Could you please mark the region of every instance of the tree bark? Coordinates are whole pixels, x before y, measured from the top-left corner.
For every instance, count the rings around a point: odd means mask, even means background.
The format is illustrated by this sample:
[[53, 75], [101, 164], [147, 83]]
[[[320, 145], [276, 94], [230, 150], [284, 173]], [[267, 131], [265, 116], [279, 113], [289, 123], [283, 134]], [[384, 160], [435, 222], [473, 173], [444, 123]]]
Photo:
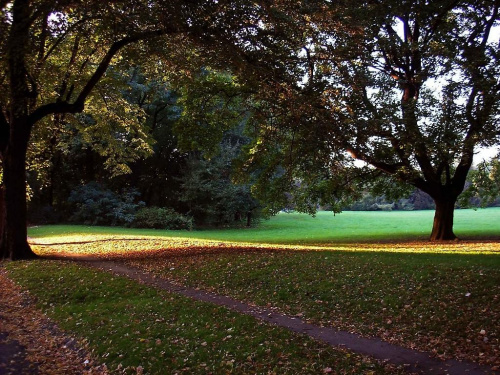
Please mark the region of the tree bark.
[[36, 254], [31, 249], [27, 241], [26, 212], [26, 153], [33, 123], [28, 121], [29, 106], [37, 95], [37, 89], [35, 85], [29, 85], [28, 72], [25, 65], [25, 59], [29, 46], [29, 31], [32, 24], [30, 1], [26, 0], [18, 0], [13, 3], [12, 25], [8, 36], [7, 47], [9, 87], [9, 103], [6, 117], [2, 114], [0, 124], [0, 132], [4, 139], [0, 143], [0, 158], [3, 169], [3, 193], [0, 197], [1, 202], [0, 207], [4, 208], [3, 222], [0, 226], [0, 258], [8, 258], [14, 260], [35, 258]]
[[[27, 241], [27, 230], [26, 221], [27, 217], [26, 202], [26, 183], [25, 179], [26, 173], [25, 161], [26, 157], [26, 150], [20, 150], [19, 148], [11, 147], [3, 156], [3, 194], [0, 195], [0, 207], [4, 208], [3, 218], [3, 222], [0, 226], [2, 231], [0, 234], [0, 258], [7, 258], [13, 260], [37, 258], [37, 256], [32, 250]], [[10, 152], [13, 148], [16, 152]]]
[[0, 259], [2, 259], [6, 257], [4, 254], [4, 230], [6, 222], [5, 219], [5, 214], [6, 210], [5, 203], [6, 203], [5, 198], [4, 188], [3, 181], [1, 185], [0, 183]]
[[456, 199], [446, 199], [434, 199], [436, 207], [433, 226], [430, 241], [441, 241], [454, 240], [457, 238], [453, 231], [454, 211], [455, 207]]

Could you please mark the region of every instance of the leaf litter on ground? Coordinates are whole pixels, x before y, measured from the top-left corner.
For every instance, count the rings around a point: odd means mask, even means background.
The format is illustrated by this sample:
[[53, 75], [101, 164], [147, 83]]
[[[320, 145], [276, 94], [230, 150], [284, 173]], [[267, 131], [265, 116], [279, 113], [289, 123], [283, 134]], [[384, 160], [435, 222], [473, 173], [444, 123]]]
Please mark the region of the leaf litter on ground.
[[338, 328], [368, 336], [378, 336], [387, 341], [411, 348], [432, 352], [436, 357], [465, 359], [489, 365], [496, 369], [499, 365], [500, 277], [500, 243], [492, 241], [464, 241], [441, 244], [422, 242], [335, 245], [331, 246], [262, 245], [178, 238], [145, 238], [100, 236], [81, 239], [75, 237], [58, 239], [59, 244], [54, 244], [54, 238], [45, 238], [35, 246], [36, 251], [44, 255], [86, 256], [122, 260], [160, 276], [188, 285], [209, 290], [262, 306], [271, 307], [314, 323]]
[[174, 294], [163, 292], [122, 277], [111, 276], [107, 273], [69, 262], [40, 260], [28, 262], [13, 262], [8, 265], [9, 275], [36, 297], [41, 308], [67, 331], [84, 338], [99, 360], [107, 365], [111, 372], [130, 374], [147, 373], [151, 374], [176, 373], [202, 374], [213, 373], [314, 374], [321, 373], [326, 369], [332, 369], [333, 373], [352, 374], [398, 374], [404, 372], [392, 366], [317, 342], [305, 336], [294, 334], [284, 329], [263, 323], [252, 318], [212, 304], [199, 302]]
[[[6, 333], [9, 341], [14, 341], [20, 344], [26, 350], [26, 367], [14, 369], [23, 373], [56, 374], [107, 374], [106, 367], [98, 364], [84, 341], [79, 341], [74, 337], [60, 330], [55, 323], [39, 310], [36, 306], [35, 299], [32, 295], [8, 278], [6, 270], [0, 262], [0, 332]], [[3, 364], [7, 366], [4, 370], [9, 371], [8, 364]], [[0, 365], [0, 374], [2, 370]]]

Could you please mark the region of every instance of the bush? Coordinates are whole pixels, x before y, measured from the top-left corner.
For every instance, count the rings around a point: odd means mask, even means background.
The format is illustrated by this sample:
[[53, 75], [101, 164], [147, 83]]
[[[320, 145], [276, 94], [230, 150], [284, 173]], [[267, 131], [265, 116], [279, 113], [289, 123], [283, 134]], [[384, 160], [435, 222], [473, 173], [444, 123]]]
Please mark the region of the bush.
[[132, 224], [133, 227], [142, 228], [166, 229], [175, 230], [191, 230], [193, 225], [192, 218], [186, 216], [178, 213], [172, 209], [168, 208], [150, 207], [140, 209], [136, 214], [135, 219]]
[[145, 204], [142, 202], [136, 202], [136, 198], [140, 195], [136, 190], [124, 190], [121, 195], [116, 194], [110, 190], [95, 182], [90, 183], [79, 187], [73, 190], [70, 195], [68, 201], [76, 206], [76, 210], [70, 219], [71, 221], [88, 225], [110, 225], [114, 226], [121, 225], [129, 225], [133, 222], [137, 210]]

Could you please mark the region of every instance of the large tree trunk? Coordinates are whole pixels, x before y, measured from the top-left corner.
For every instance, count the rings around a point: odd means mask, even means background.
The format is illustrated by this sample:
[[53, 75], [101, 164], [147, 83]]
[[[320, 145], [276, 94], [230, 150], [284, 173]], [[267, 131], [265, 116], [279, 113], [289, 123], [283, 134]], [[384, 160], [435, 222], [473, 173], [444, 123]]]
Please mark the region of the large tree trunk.
[[26, 157], [26, 149], [23, 147], [12, 147], [12, 143], [7, 151], [3, 156], [3, 188], [0, 197], [0, 207], [4, 212], [0, 216], [3, 220], [0, 226], [1, 231], [0, 236], [0, 258], [6, 258], [14, 260], [37, 258], [36, 254], [32, 251], [27, 241], [27, 232], [26, 221], [27, 217], [26, 208], [26, 183], [25, 179], [26, 173], [25, 165]]
[[436, 206], [433, 227], [430, 239], [432, 241], [440, 241], [453, 240], [457, 238], [453, 231], [454, 210], [455, 208], [456, 199], [434, 199]]
[[30, 44], [30, 28], [32, 24], [30, 0], [20, 0], [13, 2], [12, 25], [9, 33], [7, 47], [9, 87], [9, 106], [6, 112], [7, 118], [3, 112], [0, 124], [0, 133], [3, 137], [0, 147], [0, 154], [3, 170], [3, 193], [0, 197], [3, 201], [0, 205], [4, 210], [4, 217], [0, 235], [0, 258], [19, 259], [27, 259], [36, 257], [27, 242], [26, 211], [26, 155], [33, 122], [28, 120], [30, 103], [37, 97], [36, 87], [32, 83], [28, 85], [29, 77], [26, 67], [25, 60]]
[[4, 187], [3, 182], [1, 185], [0, 183], [0, 259], [2, 259], [5, 257], [3, 253], [4, 251], [4, 245], [3, 247], [4, 239], [4, 234], [3, 236], [5, 225], [5, 211], [6, 213]]

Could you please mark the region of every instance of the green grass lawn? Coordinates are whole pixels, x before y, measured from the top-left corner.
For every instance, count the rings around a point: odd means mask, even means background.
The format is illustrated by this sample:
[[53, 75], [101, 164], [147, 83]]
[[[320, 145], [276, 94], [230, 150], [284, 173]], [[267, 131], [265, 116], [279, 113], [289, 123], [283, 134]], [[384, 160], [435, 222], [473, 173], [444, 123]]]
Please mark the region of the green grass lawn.
[[492, 365], [499, 365], [500, 322], [500, 255], [432, 254], [349, 251], [235, 251], [217, 253], [195, 254], [189, 257], [172, 254], [148, 258], [127, 260], [129, 264], [190, 286], [201, 288], [263, 306], [272, 306], [287, 314], [295, 315], [320, 325], [331, 326], [369, 336], [377, 336], [404, 346], [431, 352], [441, 356], [467, 359]]
[[305, 336], [294, 334], [285, 329], [262, 323], [253, 318], [207, 303], [197, 302], [184, 297], [154, 289], [122, 277], [111, 277], [108, 273], [65, 262], [45, 261], [13, 262], [7, 264], [9, 275], [36, 297], [40, 307], [64, 329], [85, 339], [99, 361], [106, 364], [111, 373], [124, 374], [292, 374], [392, 374], [403, 373], [364, 357], [314, 341]]
[[[53, 237], [60, 235], [80, 235], [84, 234], [101, 235], [169, 236], [174, 237], [258, 243], [285, 244], [320, 244], [424, 240], [429, 238], [432, 225], [434, 211], [419, 211], [365, 212], [347, 211], [334, 216], [331, 212], [319, 212], [316, 217], [297, 213], [286, 214], [282, 213], [268, 220], [264, 221], [256, 228], [183, 231], [147, 230], [105, 227], [68, 226], [62, 225], [33, 227], [29, 229], [29, 235], [36, 238]], [[455, 232], [459, 237], [468, 239], [487, 238], [500, 238], [500, 208], [491, 208], [476, 210], [455, 210]]]
[[[270, 307], [315, 323], [373, 336], [408, 347], [431, 352], [440, 357], [467, 359], [494, 367], [500, 364], [500, 208], [481, 210], [457, 210], [455, 216], [455, 233], [468, 241], [437, 244], [426, 242], [434, 213], [430, 211], [400, 212], [346, 212], [336, 216], [323, 211], [315, 218], [299, 214], [281, 214], [252, 229], [208, 230], [188, 232], [76, 226], [47, 226], [30, 229], [30, 234], [38, 244], [35, 250], [45, 254], [78, 251], [84, 254], [113, 258], [187, 285], [210, 290], [258, 305]], [[114, 286], [114, 281], [95, 273], [89, 276], [73, 270], [75, 277], [57, 279], [57, 263], [35, 261], [26, 263], [24, 272], [20, 263], [9, 264], [13, 277], [51, 306], [49, 310], [65, 327], [93, 340], [102, 333], [92, 334], [105, 322], [104, 329], [114, 328], [121, 318], [104, 318], [112, 309], [106, 304], [93, 320], [92, 309], [101, 309], [92, 300], [104, 300], [109, 297], [78, 297], [82, 290], [93, 290], [94, 279], [103, 283], [105, 291], [116, 289], [114, 300], [134, 286]], [[222, 372], [228, 357], [240, 366], [233, 372], [259, 372], [270, 358], [259, 351], [239, 344], [244, 353], [261, 353], [256, 365], [242, 364], [246, 354], [222, 355], [236, 349], [209, 347], [219, 353], [209, 367]], [[299, 354], [295, 348], [297, 337], [280, 338], [283, 332], [270, 339], [287, 358], [303, 354], [308, 361], [290, 364], [290, 373], [313, 373], [323, 366], [334, 368], [320, 356], [316, 367], [306, 367], [312, 353]], [[160, 300], [172, 301], [170, 308], [192, 317], [188, 311], [211, 311], [212, 307], [186, 306], [182, 299], [162, 295], [147, 303], [130, 295], [129, 309], [144, 305], [155, 306], [151, 316], [174, 313], [160, 304]], [[386, 370], [361, 369], [344, 358], [339, 362], [353, 373], [368, 373]], [[111, 344], [98, 351], [103, 358], [121, 353], [120, 349]], [[212, 312], [214, 320], [239, 320], [239, 314]], [[193, 331], [201, 333], [197, 340], [206, 340], [216, 333], [195, 326]], [[188, 367], [209, 363], [195, 354]], [[71, 306], [80, 298], [79, 309], [91, 309], [76, 314]], [[248, 326], [241, 335], [255, 345]], [[151, 340], [138, 327], [139, 336], [131, 340]], [[80, 320], [89, 315], [89, 321], [77, 326], [74, 313]], [[173, 355], [181, 357], [194, 348], [190, 347]], [[265, 331], [257, 336], [276, 335], [275, 331]], [[200, 325], [214, 326], [203, 317]], [[155, 335], [171, 336], [171, 330]], [[139, 320], [148, 318], [135, 312]], [[117, 337], [127, 337], [121, 330]], [[325, 353], [323, 347], [317, 353]], [[337, 354], [332, 354], [335, 363]]]

